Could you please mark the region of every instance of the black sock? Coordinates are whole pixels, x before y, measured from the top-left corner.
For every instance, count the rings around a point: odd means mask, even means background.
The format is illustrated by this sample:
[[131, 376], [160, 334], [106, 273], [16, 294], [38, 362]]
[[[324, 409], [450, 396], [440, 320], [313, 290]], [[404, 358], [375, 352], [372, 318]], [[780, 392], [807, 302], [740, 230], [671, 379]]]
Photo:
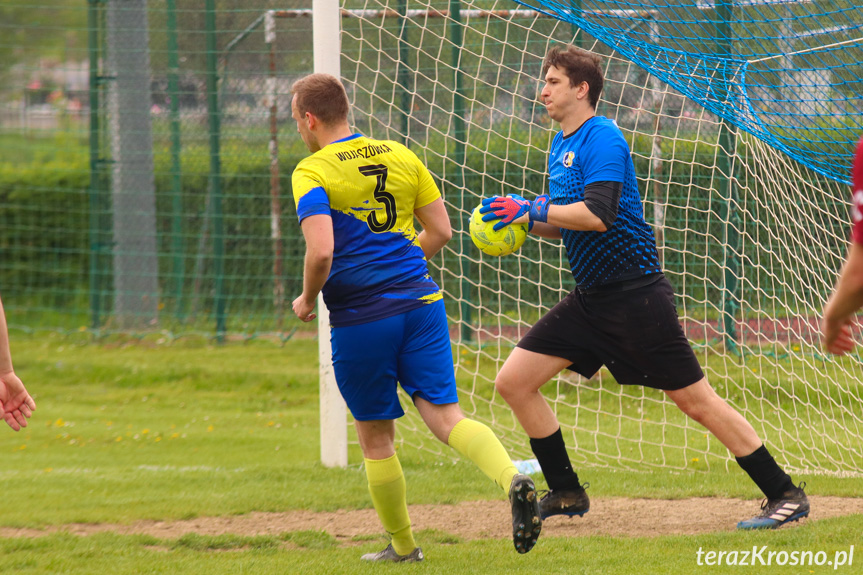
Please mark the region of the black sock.
[[780, 499], [784, 492], [795, 487], [790, 476], [782, 470], [764, 445], [749, 455], [735, 458], [739, 465], [751, 478], [762, 491], [768, 499]]
[[560, 428], [556, 432], [546, 438], [530, 438], [530, 446], [540, 465], [550, 490], [561, 489], [577, 489], [579, 485], [578, 477], [572, 468]]

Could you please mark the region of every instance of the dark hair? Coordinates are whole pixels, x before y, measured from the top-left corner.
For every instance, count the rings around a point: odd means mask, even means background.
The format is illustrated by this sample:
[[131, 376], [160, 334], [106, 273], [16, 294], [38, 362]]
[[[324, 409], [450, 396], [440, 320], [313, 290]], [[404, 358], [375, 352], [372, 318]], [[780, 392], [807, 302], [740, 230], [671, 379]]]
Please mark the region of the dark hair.
[[347, 119], [349, 108], [349, 104], [345, 88], [339, 79], [329, 74], [315, 73], [304, 77], [293, 83], [291, 90], [292, 94], [296, 95], [296, 106], [301, 115], [310, 112], [318, 118], [323, 124], [333, 124]]
[[600, 56], [596, 54], [571, 45], [555, 45], [548, 50], [543, 64], [542, 73], [543, 79], [551, 66], [561, 69], [569, 79], [572, 87], [576, 86], [585, 81], [589, 86], [588, 96], [591, 106], [595, 109], [602, 91], [604, 82]]

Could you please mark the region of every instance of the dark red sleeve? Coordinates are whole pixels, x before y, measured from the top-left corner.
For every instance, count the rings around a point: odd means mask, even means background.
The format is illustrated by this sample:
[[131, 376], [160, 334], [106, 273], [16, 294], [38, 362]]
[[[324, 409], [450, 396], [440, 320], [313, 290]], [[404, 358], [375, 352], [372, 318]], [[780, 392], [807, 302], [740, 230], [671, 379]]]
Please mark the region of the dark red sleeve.
[[853, 225], [851, 237], [852, 241], [859, 244], [863, 244], [863, 138], [858, 144], [852, 171], [852, 215]]

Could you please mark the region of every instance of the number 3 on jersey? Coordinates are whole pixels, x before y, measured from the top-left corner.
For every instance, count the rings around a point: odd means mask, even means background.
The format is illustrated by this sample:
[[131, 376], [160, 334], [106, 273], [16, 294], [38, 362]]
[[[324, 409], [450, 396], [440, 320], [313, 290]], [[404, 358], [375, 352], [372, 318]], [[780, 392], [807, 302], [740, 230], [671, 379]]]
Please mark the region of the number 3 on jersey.
[[386, 183], [388, 168], [382, 164], [372, 165], [361, 166], [357, 169], [365, 176], [376, 178], [376, 186], [374, 192], [374, 198], [384, 205], [386, 215], [384, 222], [379, 222], [377, 216], [377, 210], [369, 214], [367, 218], [367, 222], [371, 230], [376, 233], [386, 232], [395, 226], [397, 215], [396, 203], [393, 195], [386, 191]]

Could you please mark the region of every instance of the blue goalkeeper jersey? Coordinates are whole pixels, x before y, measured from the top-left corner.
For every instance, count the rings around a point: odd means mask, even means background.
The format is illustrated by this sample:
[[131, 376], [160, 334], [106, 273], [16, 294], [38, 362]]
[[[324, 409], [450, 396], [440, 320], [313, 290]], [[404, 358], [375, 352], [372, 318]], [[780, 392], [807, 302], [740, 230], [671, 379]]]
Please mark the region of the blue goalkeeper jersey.
[[374, 321], [402, 313], [442, 299], [440, 289], [431, 277], [414, 225], [414, 210], [429, 204], [441, 197], [440, 191], [427, 169], [412, 151], [397, 142], [376, 140], [356, 134], [332, 143], [299, 162], [292, 175], [293, 193], [300, 221], [312, 215], [327, 214], [333, 219], [334, 249], [332, 267], [322, 291], [334, 328]]
[[610, 283], [632, 279], [661, 271], [653, 230], [645, 221], [633, 163], [628, 146], [621, 132], [613, 121], [596, 115], [567, 137], [561, 131], [554, 137], [548, 158], [550, 202], [554, 205], [565, 205], [585, 201], [585, 185], [596, 182], [610, 181], [623, 183], [617, 218], [606, 232], [561, 230], [573, 276], [578, 286], [587, 289]]

